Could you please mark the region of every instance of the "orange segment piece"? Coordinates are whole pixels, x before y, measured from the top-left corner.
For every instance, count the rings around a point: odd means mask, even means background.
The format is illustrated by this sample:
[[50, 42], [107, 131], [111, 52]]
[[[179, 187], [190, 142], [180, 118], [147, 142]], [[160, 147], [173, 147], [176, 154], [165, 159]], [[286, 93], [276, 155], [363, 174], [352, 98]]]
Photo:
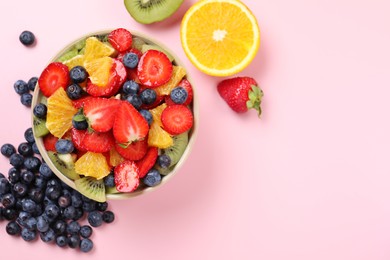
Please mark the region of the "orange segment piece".
[[72, 119], [73, 115], [77, 112], [77, 109], [73, 106], [72, 102], [68, 97], [64, 89], [59, 87], [47, 100], [47, 113], [46, 126], [50, 133], [54, 135], [55, 137], [60, 138], [72, 127]]
[[99, 153], [89, 152], [87, 152], [83, 155], [76, 161], [75, 166], [75, 171], [80, 175], [88, 176], [93, 177], [99, 180], [100, 179], [104, 178], [106, 176], [110, 173], [110, 168], [107, 163], [106, 157], [103, 154]]
[[86, 61], [84, 64], [86, 70], [87, 70], [90, 79], [93, 84], [98, 86], [103, 87], [107, 85], [110, 77], [111, 72], [111, 68], [113, 65], [113, 59], [109, 57], [104, 57], [96, 59], [90, 61]]
[[115, 148], [112, 148], [109, 153], [109, 159], [110, 165], [115, 167], [116, 166], [123, 162], [125, 159], [117, 152]]
[[78, 55], [70, 59], [63, 62], [64, 64], [68, 66], [68, 67], [70, 71], [73, 67], [80, 66], [84, 66], [84, 55]]
[[218, 76], [229, 76], [237, 73], [245, 68], [254, 58], [258, 50], [260, 43], [260, 31], [256, 19], [252, 13], [241, 1], [233, 0], [202, 0], [193, 5], [186, 13], [182, 20], [180, 33], [181, 37], [182, 46], [187, 56], [194, 65], [200, 70], [209, 75]]
[[173, 140], [171, 136], [164, 130], [159, 126], [157, 122], [153, 121], [150, 128], [148, 138], [148, 145], [151, 146], [163, 149], [167, 148], [173, 145]]
[[95, 37], [90, 37], [86, 39], [84, 58], [86, 62], [96, 59], [113, 55], [115, 53], [115, 49], [109, 45], [102, 42], [98, 39]]
[[169, 95], [172, 89], [176, 87], [181, 80], [186, 74], [186, 72], [184, 68], [180, 66], [173, 66], [172, 75], [170, 80], [166, 83], [165, 84], [154, 89], [156, 91], [158, 95]]
[[161, 115], [163, 111], [167, 106], [167, 105], [168, 104], [164, 103], [155, 108], [148, 111], [152, 114], [153, 120], [153, 121], [157, 123], [160, 127], [162, 127], [161, 116]]

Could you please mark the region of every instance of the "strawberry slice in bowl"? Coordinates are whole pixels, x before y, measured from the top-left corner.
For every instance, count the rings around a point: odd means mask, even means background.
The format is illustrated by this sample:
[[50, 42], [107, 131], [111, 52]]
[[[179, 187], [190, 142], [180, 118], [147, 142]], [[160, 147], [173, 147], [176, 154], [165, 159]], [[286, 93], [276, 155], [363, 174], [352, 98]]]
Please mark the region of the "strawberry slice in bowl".
[[92, 98], [85, 102], [83, 107], [83, 111], [89, 125], [94, 131], [99, 132], [106, 132], [110, 130], [113, 126], [117, 110], [121, 102], [117, 99], [97, 98]]

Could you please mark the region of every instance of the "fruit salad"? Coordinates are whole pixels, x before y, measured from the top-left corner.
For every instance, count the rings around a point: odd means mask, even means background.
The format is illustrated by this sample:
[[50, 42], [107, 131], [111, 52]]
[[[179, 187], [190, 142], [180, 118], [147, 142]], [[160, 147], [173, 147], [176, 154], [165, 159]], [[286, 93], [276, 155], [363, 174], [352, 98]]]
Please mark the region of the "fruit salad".
[[114, 194], [134, 194], [159, 185], [173, 171], [183, 155], [193, 134], [195, 120], [193, 101], [193, 88], [184, 68], [163, 48], [123, 28], [119, 28], [105, 33], [86, 37], [73, 44], [58, 57], [44, 68], [40, 76], [34, 93], [33, 108], [33, 131], [41, 154], [55, 173], [61, 174], [61, 178], [84, 195], [101, 203]]

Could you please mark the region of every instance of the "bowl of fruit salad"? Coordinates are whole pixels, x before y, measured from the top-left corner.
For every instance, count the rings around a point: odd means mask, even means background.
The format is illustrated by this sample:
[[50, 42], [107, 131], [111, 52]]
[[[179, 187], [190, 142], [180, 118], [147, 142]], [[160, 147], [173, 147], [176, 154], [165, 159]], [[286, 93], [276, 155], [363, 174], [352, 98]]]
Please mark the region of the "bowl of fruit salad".
[[145, 35], [122, 28], [96, 32], [84, 36], [72, 42], [56, 55], [42, 71], [33, 95], [32, 108], [32, 117], [33, 131], [40, 154], [51, 170], [67, 184], [89, 198], [102, 202], [108, 199], [124, 199], [134, 197], [156, 189], [173, 177], [187, 158], [195, 140], [198, 116], [198, 107], [192, 82], [183, 65], [175, 55], [159, 42]]

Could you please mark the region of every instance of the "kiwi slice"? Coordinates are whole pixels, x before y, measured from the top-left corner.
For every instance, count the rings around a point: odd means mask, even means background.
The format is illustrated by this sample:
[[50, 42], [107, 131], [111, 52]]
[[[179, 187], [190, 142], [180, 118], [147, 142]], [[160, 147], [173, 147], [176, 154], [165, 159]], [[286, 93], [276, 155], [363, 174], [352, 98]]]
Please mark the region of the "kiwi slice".
[[162, 52], [167, 55], [167, 56], [171, 62], [174, 60], [173, 56], [169, 53], [160, 47], [156, 45], [152, 44], [143, 44], [141, 48], [141, 52], [144, 53], [149, 50], [156, 50]]
[[115, 188], [117, 187], [109, 187], [105, 186], [106, 194], [114, 194], [121, 193]]
[[124, 0], [125, 7], [131, 16], [138, 22], [144, 24], [150, 24], [156, 22], [161, 21], [169, 17], [176, 12], [184, 0]]
[[173, 140], [173, 145], [165, 149], [164, 148], [164, 153], [170, 157], [171, 161], [171, 163], [169, 167], [170, 168], [175, 165], [179, 161], [185, 150], [187, 146], [188, 142], [188, 132], [184, 132], [184, 133], [174, 136], [172, 136]]
[[79, 175], [75, 172], [73, 156], [70, 154], [59, 154], [55, 152], [49, 151], [48, 150], [48, 155], [50, 159], [58, 170], [67, 177], [72, 180], [74, 180], [79, 179]]
[[144, 40], [139, 37], [137, 37], [133, 36], [132, 43], [132, 48], [139, 49], [137, 50], [142, 50], [142, 46], [145, 44], [146, 44]]
[[57, 61], [62, 62], [64, 62], [76, 56], [79, 52], [77, 48], [73, 47], [64, 54], [59, 58], [58, 57]]
[[35, 137], [42, 137], [48, 134], [49, 132], [49, 131], [46, 126], [46, 121], [45, 119], [41, 119], [37, 117], [34, 116], [33, 119], [33, 125], [34, 133]]
[[75, 185], [78, 192], [87, 197], [98, 202], [105, 202], [106, 200], [105, 191], [105, 187], [103, 179], [98, 180], [94, 178], [90, 177], [83, 177], [76, 180], [75, 181]]
[[157, 169], [161, 175], [168, 175], [173, 169], [173, 165], [172, 167], [164, 168], [160, 167], [159, 165], [155, 165], [155, 169]]

